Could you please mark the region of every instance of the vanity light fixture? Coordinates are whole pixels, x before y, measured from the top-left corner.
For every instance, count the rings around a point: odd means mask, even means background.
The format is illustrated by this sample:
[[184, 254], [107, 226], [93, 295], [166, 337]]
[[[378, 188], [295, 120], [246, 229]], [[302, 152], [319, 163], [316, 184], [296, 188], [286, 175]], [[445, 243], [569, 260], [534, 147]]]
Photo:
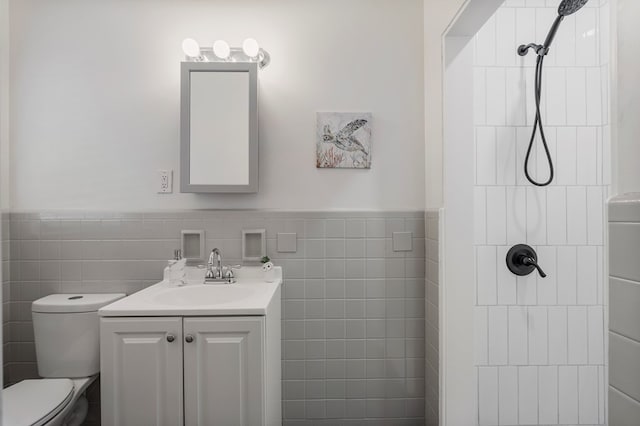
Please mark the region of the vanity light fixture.
[[188, 37], [182, 43], [182, 48], [185, 55], [185, 62], [252, 62], [257, 63], [260, 69], [266, 67], [270, 62], [270, 57], [269, 53], [259, 46], [258, 42], [252, 38], [248, 38], [243, 42], [242, 47], [231, 47], [225, 40], [218, 40], [214, 42], [211, 48], [204, 47], [200, 47], [197, 41]]
[[260, 49], [259, 45], [255, 39], [251, 38], [248, 38], [244, 40], [242, 47], [244, 53], [249, 57], [254, 58], [258, 56]]
[[231, 53], [229, 44], [226, 41], [222, 40], [217, 40], [213, 45], [213, 51], [216, 57], [220, 59], [226, 59], [230, 56], [230, 52]]
[[182, 44], [182, 48], [185, 55], [191, 58], [201, 58], [201, 50], [198, 42], [190, 38], [188, 38], [183, 40]]

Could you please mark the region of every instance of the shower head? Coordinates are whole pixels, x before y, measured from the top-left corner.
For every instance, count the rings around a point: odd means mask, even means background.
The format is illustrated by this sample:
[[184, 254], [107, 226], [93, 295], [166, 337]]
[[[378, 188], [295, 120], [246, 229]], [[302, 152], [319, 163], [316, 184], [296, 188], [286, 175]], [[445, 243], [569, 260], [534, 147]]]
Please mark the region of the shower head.
[[589, 1], [587, 0], [563, 0], [558, 8], [558, 14], [561, 16], [567, 16], [577, 12], [579, 10]]

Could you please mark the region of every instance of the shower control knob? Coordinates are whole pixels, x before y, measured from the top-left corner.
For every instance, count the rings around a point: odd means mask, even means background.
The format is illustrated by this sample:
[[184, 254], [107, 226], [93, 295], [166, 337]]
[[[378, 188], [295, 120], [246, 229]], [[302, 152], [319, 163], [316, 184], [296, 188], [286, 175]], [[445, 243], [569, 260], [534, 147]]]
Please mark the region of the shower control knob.
[[506, 263], [509, 270], [516, 275], [520, 276], [524, 276], [528, 275], [536, 269], [542, 278], [546, 278], [546, 274], [537, 263], [537, 254], [533, 248], [524, 244], [520, 244], [512, 247], [508, 252], [506, 258]]
[[194, 340], [194, 336], [189, 334], [185, 337], [185, 341], [188, 343], [192, 343]]
[[175, 336], [172, 334], [168, 334], [166, 337], [167, 342], [171, 343], [175, 340]]

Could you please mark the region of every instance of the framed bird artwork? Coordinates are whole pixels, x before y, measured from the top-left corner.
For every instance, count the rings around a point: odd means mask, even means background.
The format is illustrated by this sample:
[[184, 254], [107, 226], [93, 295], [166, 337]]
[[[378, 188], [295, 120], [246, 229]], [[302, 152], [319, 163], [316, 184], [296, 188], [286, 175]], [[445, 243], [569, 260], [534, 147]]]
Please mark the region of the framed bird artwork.
[[317, 112], [316, 168], [340, 168], [371, 169], [371, 129], [372, 113], [355, 113]]

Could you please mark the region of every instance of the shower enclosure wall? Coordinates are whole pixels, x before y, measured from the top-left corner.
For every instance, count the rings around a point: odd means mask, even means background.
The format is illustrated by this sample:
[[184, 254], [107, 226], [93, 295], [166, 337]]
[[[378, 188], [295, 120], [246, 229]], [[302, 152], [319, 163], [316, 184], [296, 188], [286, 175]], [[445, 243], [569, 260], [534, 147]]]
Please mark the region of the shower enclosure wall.
[[[461, 102], [454, 99], [456, 82], [473, 87], [473, 106], [468, 115], [461, 111], [457, 126], [469, 128], [465, 138], [464, 130], [454, 130], [452, 109], [445, 106], [445, 222], [456, 221], [456, 202], [473, 206], [472, 238], [445, 235], [445, 245], [472, 246], [476, 267], [468, 276], [470, 297], [473, 301], [473, 361], [477, 388], [475, 398], [477, 425], [604, 425], [606, 417], [605, 276], [605, 203], [610, 191], [609, 29], [609, 0], [591, 0], [581, 11], [566, 18], [545, 61], [541, 106], [549, 148], [556, 167], [556, 178], [548, 188], [535, 187], [526, 180], [523, 167], [535, 114], [534, 87], [535, 55], [518, 57], [517, 46], [544, 39], [557, 14], [558, 0], [507, 0], [488, 20], [466, 46], [450, 52], [446, 71], [445, 96], [450, 106]], [[543, 279], [536, 273], [518, 278], [507, 270], [504, 257], [511, 246], [525, 243], [537, 249], [540, 267], [549, 275]], [[549, 172], [545, 155], [538, 137], [529, 170], [540, 181], [546, 180]], [[445, 266], [444, 287], [452, 276], [452, 266]], [[459, 172], [464, 161], [473, 166], [473, 172]], [[451, 155], [468, 158], [451, 160]], [[466, 75], [472, 82], [463, 82]]]

